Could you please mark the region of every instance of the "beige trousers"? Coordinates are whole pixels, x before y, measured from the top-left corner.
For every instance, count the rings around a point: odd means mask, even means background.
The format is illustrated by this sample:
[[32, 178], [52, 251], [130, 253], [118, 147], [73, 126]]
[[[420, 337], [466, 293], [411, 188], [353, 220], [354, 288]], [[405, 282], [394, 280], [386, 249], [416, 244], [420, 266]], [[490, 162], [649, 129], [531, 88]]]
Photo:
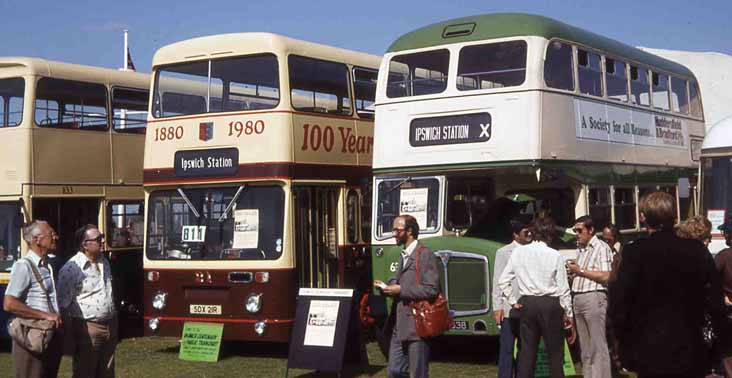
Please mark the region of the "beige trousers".
[[118, 324], [116, 317], [105, 323], [97, 323], [74, 317], [72, 326], [74, 342], [73, 365], [73, 378], [106, 378], [115, 376], [114, 367], [114, 354], [118, 339]]

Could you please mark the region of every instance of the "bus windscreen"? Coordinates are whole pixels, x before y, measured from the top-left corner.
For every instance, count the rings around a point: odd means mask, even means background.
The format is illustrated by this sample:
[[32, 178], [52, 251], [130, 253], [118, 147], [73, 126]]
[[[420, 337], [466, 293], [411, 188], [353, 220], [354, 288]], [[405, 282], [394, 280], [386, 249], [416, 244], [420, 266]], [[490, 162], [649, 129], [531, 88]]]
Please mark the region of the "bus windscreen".
[[278, 258], [283, 250], [284, 192], [280, 186], [231, 186], [225, 187], [191, 188], [155, 191], [150, 196], [148, 212], [147, 251], [148, 259], [221, 260], [231, 259], [242, 260], [273, 260]]

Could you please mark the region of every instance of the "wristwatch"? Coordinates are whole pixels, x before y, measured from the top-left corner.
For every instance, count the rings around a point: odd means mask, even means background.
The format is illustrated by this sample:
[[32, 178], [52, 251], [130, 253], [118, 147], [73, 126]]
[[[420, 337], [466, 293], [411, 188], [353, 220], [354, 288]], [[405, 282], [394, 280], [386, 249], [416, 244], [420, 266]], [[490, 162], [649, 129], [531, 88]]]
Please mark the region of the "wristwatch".
[[584, 277], [584, 274], [585, 272], [582, 268], [579, 273], [580, 273], [579, 276]]

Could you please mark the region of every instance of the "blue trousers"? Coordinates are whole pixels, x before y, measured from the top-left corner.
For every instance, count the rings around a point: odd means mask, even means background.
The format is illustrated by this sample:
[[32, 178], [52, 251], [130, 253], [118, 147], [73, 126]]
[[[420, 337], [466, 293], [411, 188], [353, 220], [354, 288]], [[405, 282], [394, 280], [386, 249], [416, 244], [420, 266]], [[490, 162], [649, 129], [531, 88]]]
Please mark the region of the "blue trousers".
[[[513, 378], [515, 365], [513, 352], [515, 341], [518, 336], [518, 319], [507, 317], [502, 320], [499, 341], [498, 364], [498, 378]], [[514, 313], [513, 309], [510, 313]]]

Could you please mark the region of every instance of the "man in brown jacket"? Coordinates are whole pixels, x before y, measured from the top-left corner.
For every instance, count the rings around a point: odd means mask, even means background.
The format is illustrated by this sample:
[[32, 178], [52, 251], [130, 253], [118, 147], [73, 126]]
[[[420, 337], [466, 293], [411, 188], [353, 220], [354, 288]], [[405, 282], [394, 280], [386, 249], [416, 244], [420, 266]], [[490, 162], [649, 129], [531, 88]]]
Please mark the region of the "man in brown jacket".
[[[404, 248], [401, 253], [401, 262], [395, 278], [389, 279], [389, 285], [383, 287], [381, 281], [376, 280], [374, 284], [382, 289], [384, 294], [393, 297], [396, 305], [395, 326], [392, 333], [389, 353], [388, 374], [389, 378], [408, 376], [414, 378], [428, 377], [429, 344], [417, 335], [411, 309], [409, 305], [414, 302], [435, 299], [439, 292], [439, 274], [436, 260], [432, 251], [418, 242], [419, 226], [415, 218], [409, 215], [402, 215], [395, 219], [393, 225], [393, 232], [396, 242]], [[419, 267], [419, 284], [417, 280], [417, 263]]]

